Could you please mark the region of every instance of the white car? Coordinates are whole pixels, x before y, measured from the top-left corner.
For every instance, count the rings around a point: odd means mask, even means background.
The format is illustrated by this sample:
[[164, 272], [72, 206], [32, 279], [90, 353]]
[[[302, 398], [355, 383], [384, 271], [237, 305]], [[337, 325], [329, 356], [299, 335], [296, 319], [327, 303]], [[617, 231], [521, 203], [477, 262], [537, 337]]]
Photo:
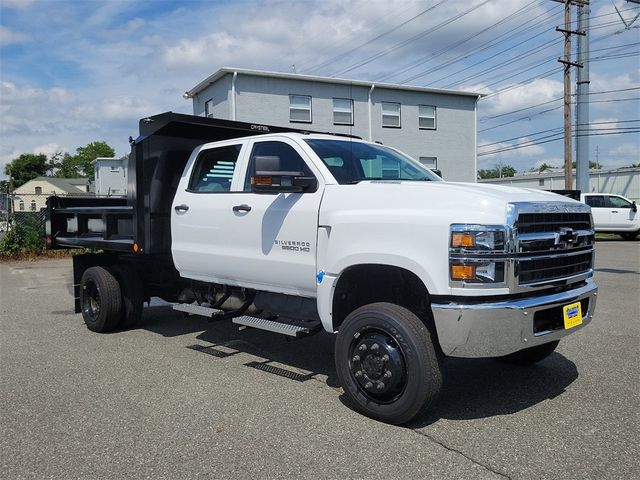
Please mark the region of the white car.
[[640, 233], [640, 216], [637, 211], [637, 207], [636, 203], [620, 195], [601, 193], [581, 194], [581, 201], [585, 203], [591, 207], [595, 230], [597, 232], [610, 232], [619, 234], [624, 240], [634, 240]]

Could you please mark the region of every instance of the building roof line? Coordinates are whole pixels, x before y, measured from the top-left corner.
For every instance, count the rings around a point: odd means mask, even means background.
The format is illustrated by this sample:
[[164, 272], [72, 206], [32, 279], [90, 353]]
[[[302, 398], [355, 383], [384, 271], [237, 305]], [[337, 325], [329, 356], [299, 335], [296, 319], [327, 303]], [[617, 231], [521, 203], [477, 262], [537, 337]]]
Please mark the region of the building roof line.
[[371, 87], [419, 92], [451, 95], [468, 96], [480, 98], [486, 95], [474, 92], [452, 90], [406, 85], [384, 83], [358, 80], [353, 80], [293, 73], [277, 72], [248, 69], [227, 67], [223, 67], [186, 92], [183, 97], [187, 99], [192, 98], [209, 86], [227, 74], [232, 74], [237, 72], [238, 74], [274, 78], [280, 78], [313, 82], [350, 85], [367, 87]]

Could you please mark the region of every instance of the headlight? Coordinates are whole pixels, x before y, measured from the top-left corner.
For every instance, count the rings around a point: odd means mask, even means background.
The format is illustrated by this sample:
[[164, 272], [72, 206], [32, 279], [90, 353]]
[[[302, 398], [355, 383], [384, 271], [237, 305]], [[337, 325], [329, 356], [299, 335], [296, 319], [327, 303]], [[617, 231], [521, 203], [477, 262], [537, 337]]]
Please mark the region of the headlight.
[[450, 243], [450, 280], [453, 286], [461, 286], [465, 284], [491, 284], [495, 285], [505, 283], [505, 259], [503, 255], [506, 251], [506, 232], [504, 226], [463, 225], [457, 224], [451, 226]]
[[468, 259], [452, 259], [450, 267], [450, 279], [455, 282], [474, 283], [482, 284], [485, 283], [500, 283], [504, 282], [504, 275], [505, 265], [504, 261], [485, 261], [481, 262]]
[[458, 254], [466, 251], [495, 252], [505, 252], [505, 232], [504, 227], [496, 226], [466, 225], [451, 225], [451, 232], [450, 249]]

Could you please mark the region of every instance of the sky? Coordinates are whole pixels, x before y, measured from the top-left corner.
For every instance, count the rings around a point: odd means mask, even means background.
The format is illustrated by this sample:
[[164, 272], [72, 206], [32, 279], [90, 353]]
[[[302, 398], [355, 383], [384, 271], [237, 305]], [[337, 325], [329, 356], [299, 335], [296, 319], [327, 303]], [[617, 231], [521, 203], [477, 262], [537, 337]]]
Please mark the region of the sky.
[[[117, 0], [0, 0], [0, 178], [4, 178], [4, 165], [23, 153], [72, 152], [92, 141], [107, 141], [119, 156], [129, 152], [128, 136], [137, 137], [138, 119], [166, 111], [192, 113], [192, 104], [181, 95], [222, 66], [257, 69], [479, 92], [488, 95], [478, 102], [478, 168], [512, 165], [521, 173], [545, 164], [561, 167], [563, 160], [562, 66], [556, 60], [563, 55], [563, 37], [555, 28], [564, 24], [563, 6], [551, 0], [234, 0], [145, 1]], [[640, 5], [622, 0], [591, 0], [590, 45], [590, 159], [608, 168], [619, 168], [640, 162]]]

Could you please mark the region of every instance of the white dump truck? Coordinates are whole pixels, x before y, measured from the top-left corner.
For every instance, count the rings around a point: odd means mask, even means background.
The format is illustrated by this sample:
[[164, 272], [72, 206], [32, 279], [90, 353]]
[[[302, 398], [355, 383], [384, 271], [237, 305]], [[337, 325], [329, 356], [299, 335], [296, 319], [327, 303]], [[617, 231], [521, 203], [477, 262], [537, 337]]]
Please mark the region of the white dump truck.
[[427, 410], [442, 387], [442, 362], [448, 357], [498, 357], [514, 363], [531, 364], [551, 354], [562, 338], [589, 324], [595, 309], [597, 289], [593, 279], [594, 229], [588, 205], [547, 192], [504, 187], [447, 182], [394, 148], [350, 137], [168, 113], [143, 119], [129, 159], [128, 198], [52, 197], [48, 205], [47, 241], [50, 248], [96, 248], [102, 252], [73, 257], [76, 312], [81, 312], [88, 328], [98, 333], [131, 326], [141, 316], [144, 300], [156, 296], [172, 303], [176, 310], [294, 337], [307, 336], [322, 330], [335, 334], [335, 367], [346, 396], [353, 407], [368, 416], [394, 424], [406, 423]]

